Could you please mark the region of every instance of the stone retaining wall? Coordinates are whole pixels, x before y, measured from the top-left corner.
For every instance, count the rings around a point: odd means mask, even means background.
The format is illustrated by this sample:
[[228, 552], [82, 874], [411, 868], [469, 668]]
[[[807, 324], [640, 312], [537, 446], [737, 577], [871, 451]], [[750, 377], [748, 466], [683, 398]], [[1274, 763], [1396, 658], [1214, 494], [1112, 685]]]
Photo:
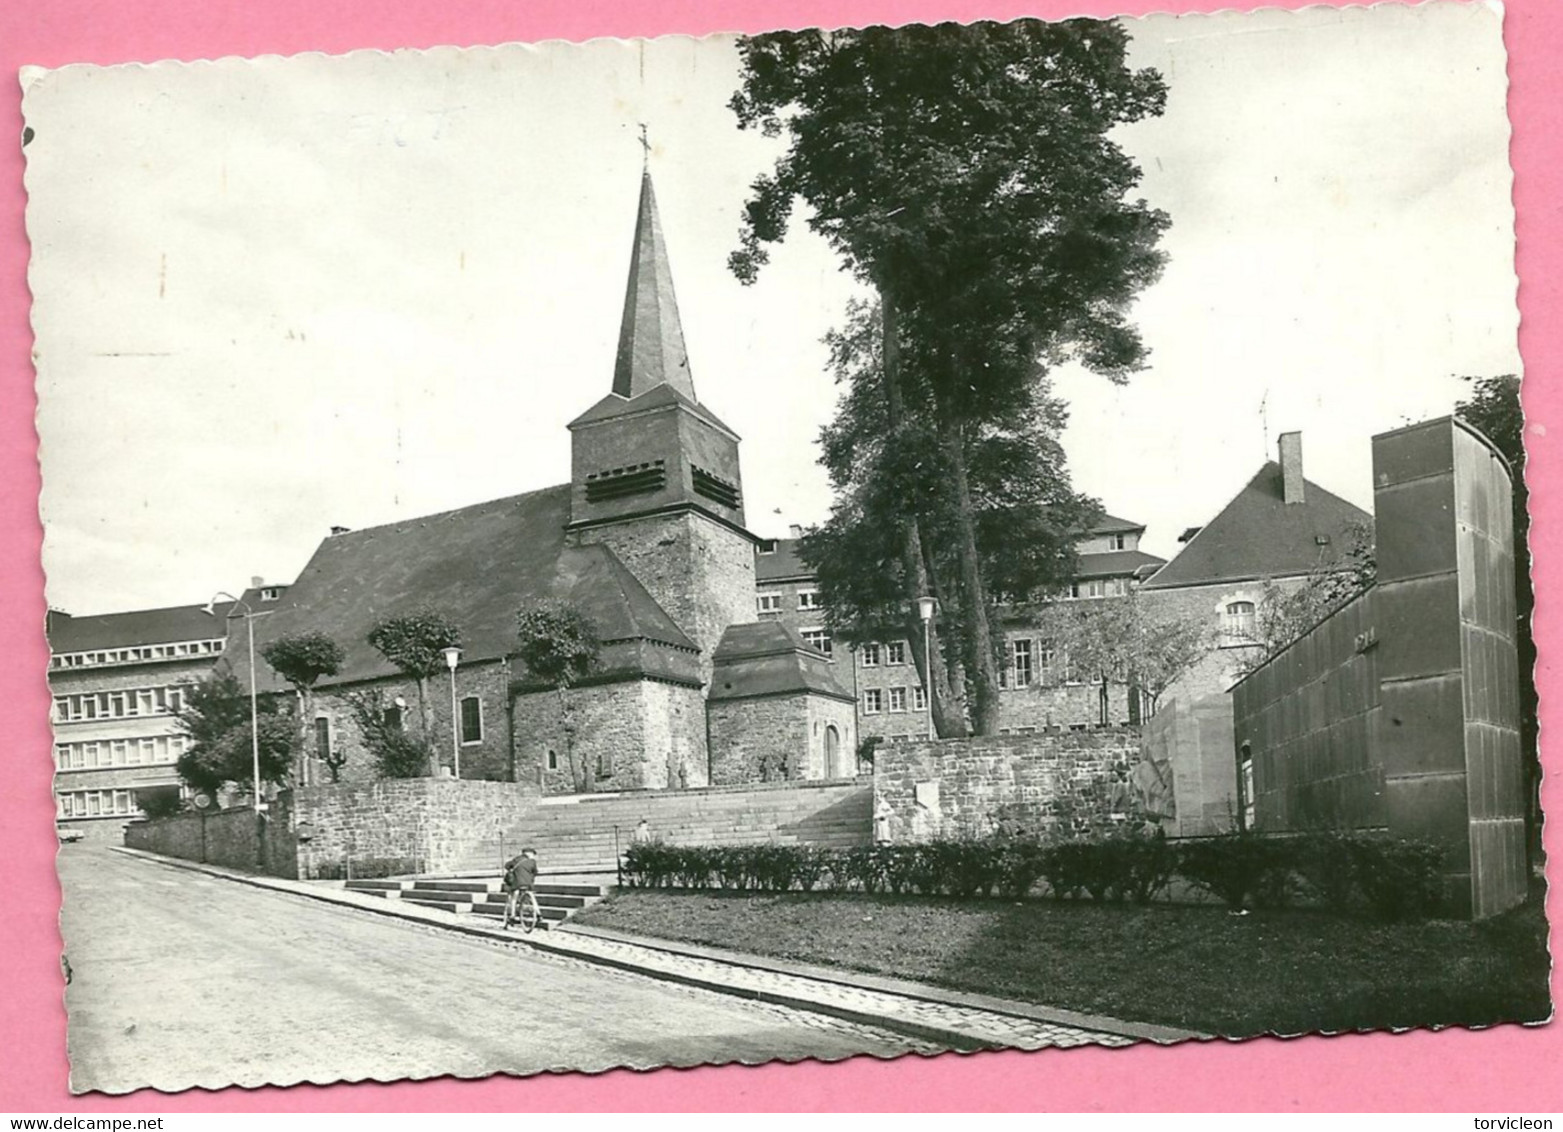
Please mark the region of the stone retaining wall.
[[983, 837], [1002, 829], [1012, 833], [1045, 834], [1069, 833], [1144, 820], [1143, 798], [1135, 786], [1135, 769], [1141, 761], [1139, 730], [1128, 727], [888, 744], [875, 750], [874, 801], [877, 839], [911, 843], [938, 837]]

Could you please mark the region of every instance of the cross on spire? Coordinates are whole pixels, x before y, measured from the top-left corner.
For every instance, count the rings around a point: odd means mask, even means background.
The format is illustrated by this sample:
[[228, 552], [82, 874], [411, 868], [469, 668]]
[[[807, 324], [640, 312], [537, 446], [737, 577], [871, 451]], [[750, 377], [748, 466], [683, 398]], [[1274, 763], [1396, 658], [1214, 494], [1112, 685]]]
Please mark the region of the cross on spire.
[[646, 123], [642, 122], [638, 124], [639, 126], [639, 139], [644, 151], [644, 161], [649, 164], [649, 155], [651, 151], [651, 146], [648, 139], [648, 129]]

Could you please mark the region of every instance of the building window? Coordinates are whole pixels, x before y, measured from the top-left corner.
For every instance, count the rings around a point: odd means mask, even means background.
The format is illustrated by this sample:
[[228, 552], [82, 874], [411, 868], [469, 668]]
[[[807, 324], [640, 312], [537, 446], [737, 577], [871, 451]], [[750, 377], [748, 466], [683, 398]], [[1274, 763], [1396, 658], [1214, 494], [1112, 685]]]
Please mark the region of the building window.
[[384, 708], [382, 716], [385, 726], [390, 729], [399, 731], [404, 729], [403, 710], [401, 706], [394, 703]]
[[1030, 686], [1033, 681], [1033, 641], [1029, 639], [1019, 639], [1012, 642], [1012, 652], [1014, 676], [1014, 683], [1017, 688]]
[[1254, 602], [1241, 600], [1227, 603], [1223, 609], [1222, 624], [1223, 635], [1228, 639], [1235, 641], [1250, 641], [1254, 639], [1256, 624], [1256, 607]]
[[889, 665], [906, 665], [906, 649], [905, 642], [896, 641], [887, 643], [885, 647], [886, 652], [885, 663]]
[[1109, 536], [1109, 545], [1112, 550], [1121, 550], [1125, 549], [1126, 541], [1124, 534], [1119, 533]]
[[927, 701], [926, 692], [923, 687], [919, 686], [912, 689], [913, 710], [924, 713], [927, 709]]
[[831, 656], [833, 647], [832, 638], [828, 630], [816, 628], [801, 630], [800, 635], [806, 644], [827, 656]]
[[553, 771], [558, 770], [558, 758], [556, 750], [550, 749], [547, 753], [546, 765], [548, 770]]
[[264, 602], [269, 602], [278, 600], [280, 596], [280, 589], [276, 587], [267, 587], [260, 590], [260, 600]]
[[759, 614], [763, 615], [770, 614], [778, 614], [781, 610], [781, 594], [768, 593], [757, 595], [757, 606]]
[[797, 608], [801, 610], [816, 610], [823, 607], [818, 590], [799, 590], [797, 597], [798, 601]]
[[761, 555], [771, 555], [777, 552], [777, 539], [767, 539], [761, 540], [758, 546], [758, 553]]
[[876, 643], [867, 643], [862, 646], [860, 654], [862, 667], [879, 667], [881, 660], [881, 652], [880, 645]]
[[869, 689], [864, 691], [864, 714], [879, 714], [883, 712], [883, 692], [879, 689]]
[[903, 687], [893, 687], [888, 689], [889, 701], [889, 712], [905, 712], [907, 708], [907, 689]]
[[461, 740], [463, 744], [475, 744], [482, 742], [483, 736], [481, 701], [478, 696], [468, 696], [461, 700]]
[[1106, 583], [1101, 579], [1092, 580], [1072, 582], [1070, 593], [1073, 598], [1098, 598], [1107, 596]]
[[317, 716], [314, 722], [315, 742], [315, 757], [323, 761], [329, 761], [332, 755], [331, 726], [329, 716]]

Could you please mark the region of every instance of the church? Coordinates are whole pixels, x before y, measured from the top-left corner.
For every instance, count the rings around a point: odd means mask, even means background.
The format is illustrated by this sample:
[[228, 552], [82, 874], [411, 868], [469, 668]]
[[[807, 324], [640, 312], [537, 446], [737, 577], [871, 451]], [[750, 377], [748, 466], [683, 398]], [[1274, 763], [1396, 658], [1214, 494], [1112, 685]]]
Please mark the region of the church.
[[[346, 654], [339, 671], [315, 688], [303, 785], [327, 782], [326, 755], [334, 755], [345, 781], [372, 779], [381, 773], [354, 718], [353, 701], [371, 697], [415, 735], [423, 714], [444, 775], [530, 784], [546, 794], [683, 788], [768, 781], [849, 777], [856, 773], [855, 703], [824, 656], [785, 624], [757, 619], [756, 538], [746, 527], [738, 437], [696, 394], [649, 170], [643, 175], [614, 372], [607, 393], [572, 421], [570, 482], [438, 514], [362, 530], [334, 529], [275, 605], [253, 620], [257, 656], [269, 641], [303, 632], [325, 632]], [[588, 618], [601, 643], [593, 675], [563, 694], [536, 681], [517, 658], [517, 612], [542, 601], [564, 602]], [[429, 678], [421, 690], [367, 643], [377, 622], [427, 608], [459, 626], [462, 649], [454, 669]], [[291, 690], [259, 660], [255, 676], [261, 691], [291, 695]], [[227, 664], [242, 681], [249, 681], [247, 649], [230, 645]]]

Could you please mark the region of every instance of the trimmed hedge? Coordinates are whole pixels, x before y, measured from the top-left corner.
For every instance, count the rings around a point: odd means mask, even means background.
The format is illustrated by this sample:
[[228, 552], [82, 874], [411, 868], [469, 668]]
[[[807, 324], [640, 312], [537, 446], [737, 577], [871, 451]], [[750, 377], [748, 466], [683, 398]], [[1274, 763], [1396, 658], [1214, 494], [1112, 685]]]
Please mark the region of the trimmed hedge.
[[1243, 834], [1176, 842], [1155, 836], [1125, 835], [1089, 840], [1045, 842], [999, 838], [834, 849], [781, 845], [694, 847], [653, 842], [632, 845], [622, 860], [624, 882], [631, 886], [771, 892], [810, 891], [882, 893], [976, 899], [1022, 899], [1043, 887], [1053, 898], [1148, 903], [1164, 893], [1176, 878], [1235, 909], [1272, 908], [1307, 902], [1340, 913], [1368, 913], [1388, 920], [1429, 915], [1438, 908], [1440, 852], [1430, 845], [1358, 834], [1323, 834], [1270, 838]]

